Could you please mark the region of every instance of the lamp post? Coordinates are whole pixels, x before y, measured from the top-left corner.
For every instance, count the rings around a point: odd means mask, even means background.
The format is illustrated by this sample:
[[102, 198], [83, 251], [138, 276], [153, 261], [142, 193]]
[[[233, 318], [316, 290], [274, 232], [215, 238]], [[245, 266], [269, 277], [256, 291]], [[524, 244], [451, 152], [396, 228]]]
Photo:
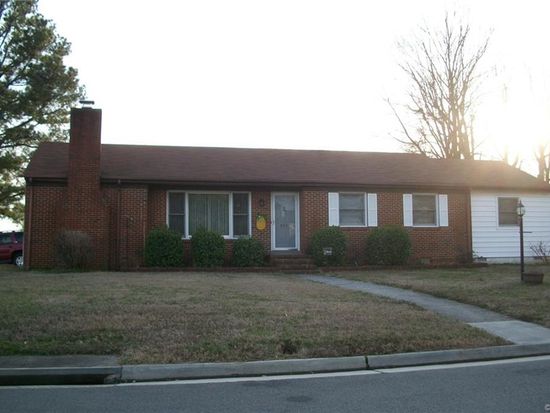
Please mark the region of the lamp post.
[[525, 214], [525, 208], [520, 198], [518, 202], [516, 211], [518, 216], [520, 236], [520, 256], [521, 274], [521, 278], [523, 281], [524, 267], [524, 252], [523, 229], [523, 217]]

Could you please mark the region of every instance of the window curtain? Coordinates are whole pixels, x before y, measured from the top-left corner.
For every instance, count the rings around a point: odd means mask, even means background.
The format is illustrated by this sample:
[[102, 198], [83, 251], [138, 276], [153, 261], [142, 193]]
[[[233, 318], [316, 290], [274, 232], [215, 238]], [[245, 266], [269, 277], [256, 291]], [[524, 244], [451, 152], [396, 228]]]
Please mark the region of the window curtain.
[[169, 220], [168, 225], [170, 229], [178, 232], [183, 235], [185, 234], [185, 194], [183, 193], [174, 192], [169, 194]]
[[189, 234], [191, 235], [200, 228], [202, 228], [216, 232], [222, 235], [229, 235], [229, 196], [226, 194], [189, 194]]
[[436, 210], [436, 199], [435, 195], [413, 195], [413, 221], [414, 225], [437, 225]]
[[249, 197], [247, 193], [233, 193], [233, 236], [245, 236], [249, 235]]

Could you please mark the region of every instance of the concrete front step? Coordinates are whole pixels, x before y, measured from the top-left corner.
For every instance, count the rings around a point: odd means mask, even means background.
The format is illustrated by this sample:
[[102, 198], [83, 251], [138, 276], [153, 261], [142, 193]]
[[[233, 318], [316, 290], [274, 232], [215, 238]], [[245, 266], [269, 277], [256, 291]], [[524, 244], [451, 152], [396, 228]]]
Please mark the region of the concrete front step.
[[303, 266], [289, 265], [285, 265], [283, 266], [278, 266], [277, 265], [276, 270], [284, 270], [284, 271], [288, 270], [305, 271], [309, 270], [314, 271], [318, 271], [317, 267], [313, 265]]
[[295, 259], [291, 260], [287, 259], [277, 259], [275, 260], [271, 260], [271, 263], [275, 265], [284, 265], [288, 264], [305, 265], [312, 265], [313, 263], [314, 262], [310, 259]]
[[301, 254], [297, 255], [279, 255], [271, 256], [270, 263], [275, 267], [280, 270], [288, 271], [289, 270], [315, 270], [316, 268], [313, 261], [311, 257]]

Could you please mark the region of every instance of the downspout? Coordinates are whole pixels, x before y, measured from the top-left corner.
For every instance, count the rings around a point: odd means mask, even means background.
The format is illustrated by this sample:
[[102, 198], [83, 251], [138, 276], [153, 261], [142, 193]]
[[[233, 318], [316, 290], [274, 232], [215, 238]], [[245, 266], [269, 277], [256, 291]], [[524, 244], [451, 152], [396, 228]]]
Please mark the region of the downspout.
[[23, 249], [24, 269], [29, 271], [30, 267], [30, 258], [31, 244], [32, 222], [32, 217], [33, 193], [32, 178], [29, 178], [29, 183], [32, 185], [27, 185], [28, 191], [29, 199], [26, 199], [26, 212], [27, 212], [25, 221], [24, 226], [24, 244]]
[[472, 229], [471, 210], [472, 206], [471, 201], [471, 189], [469, 189], [467, 193], [467, 206], [466, 211], [467, 217], [466, 215], [467, 223], [467, 238], [468, 258], [470, 262], [473, 262], [473, 252], [472, 235], [473, 227]]
[[116, 259], [116, 267], [119, 271], [121, 268], [121, 257], [120, 244], [121, 246], [120, 237], [120, 223], [121, 201], [121, 181], [120, 178], [117, 182], [118, 189], [117, 198], [117, 210], [116, 233], [116, 252], [117, 250]]

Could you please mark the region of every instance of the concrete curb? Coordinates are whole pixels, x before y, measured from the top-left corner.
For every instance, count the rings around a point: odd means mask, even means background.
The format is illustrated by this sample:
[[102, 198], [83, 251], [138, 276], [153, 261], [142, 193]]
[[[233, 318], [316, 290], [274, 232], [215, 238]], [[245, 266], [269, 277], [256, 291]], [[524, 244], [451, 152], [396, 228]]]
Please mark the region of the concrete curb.
[[97, 366], [99, 367], [63, 367], [13, 368], [0, 368], [0, 385], [26, 385], [79, 384], [101, 384], [112, 383], [119, 380], [121, 373], [122, 367], [105, 366], [107, 367]]
[[501, 359], [546, 355], [550, 355], [550, 343], [545, 344], [523, 345], [515, 345], [488, 347], [467, 349], [434, 351], [367, 356], [368, 369], [375, 369], [405, 367], [426, 365], [458, 363], [464, 362], [485, 361]]
[[363, 370], [367, 368], [365, 356], [356, 356], [354, 357], [346, 357], [303, 359], [275, 360], [247, 362], [212, 363], [192, 363], [165, 365], [130, 365], [122, 367], [121, 382], [166, 380], [215, 378], [292, 374], [331, 372], [340, 371]]
[[65, 367], [8, 367], [0, 368], [0, 385], [67, 384], [101, 384], [121, 382], [134, 382], [197, 379], [301, 374], [368, 370], [429, 365], [493, 360], [546, 355], [550, 355], [550, 343], [530, 345], [513, 345], [467, 349], [449, 350], [382, 355], [304, 359], [272, 360], [264, 361], [216, 363], [196, 363], [144, 365]]

